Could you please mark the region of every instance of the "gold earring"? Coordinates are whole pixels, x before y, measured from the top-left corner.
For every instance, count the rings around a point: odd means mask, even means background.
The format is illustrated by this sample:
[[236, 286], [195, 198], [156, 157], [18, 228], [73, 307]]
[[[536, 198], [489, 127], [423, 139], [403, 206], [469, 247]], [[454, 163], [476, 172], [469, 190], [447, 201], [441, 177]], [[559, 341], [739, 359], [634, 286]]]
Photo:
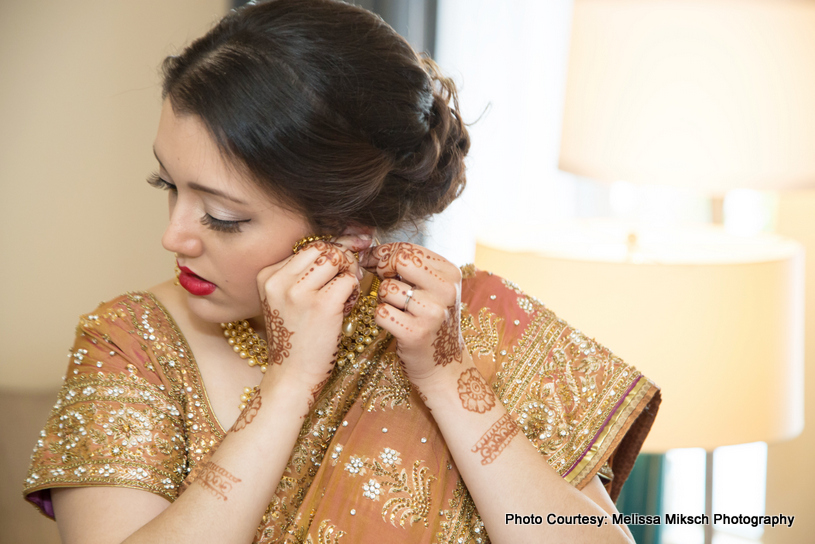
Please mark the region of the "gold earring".
[[[174, 283], [177, 287], [180, 283], [179, 279], [181, 271], [176, 260], [174, 269], [175, 277], [176, 278]], [[177, 253], [174, 253], [174, 255], [177, 260]]]
[[296, 243], [293, 247], [293, 254], [297, 254], [303, 247], [310, 243], [317, 241], [323, 240], [327, 240], [333, 238], [333, 235], [312, 235], [303, 238]]

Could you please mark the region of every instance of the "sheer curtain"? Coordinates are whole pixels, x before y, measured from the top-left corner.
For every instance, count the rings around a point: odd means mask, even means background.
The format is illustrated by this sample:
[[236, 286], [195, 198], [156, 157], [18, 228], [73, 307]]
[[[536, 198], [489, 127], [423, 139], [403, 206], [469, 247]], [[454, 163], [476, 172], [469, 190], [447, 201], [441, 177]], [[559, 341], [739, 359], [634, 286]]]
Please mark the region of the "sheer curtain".
[[425, 244], [459, 264], [472, 262], [476, 238], [501, 244], [521, 232], [545, 232], [545, 226], [553, 221], [578, 215], [594, 215], [602, 205], [603, 189], [557, 169], [572, 6], [572, 0], [513, 0], [502, 2], [487, 0], [439, 0], [437, 16], [436, 59], [444, 71], [457, 82], [464, 121], [471, 124], [472, 147], [467, 162], [467, 187], [462, 197], [428, 225]]

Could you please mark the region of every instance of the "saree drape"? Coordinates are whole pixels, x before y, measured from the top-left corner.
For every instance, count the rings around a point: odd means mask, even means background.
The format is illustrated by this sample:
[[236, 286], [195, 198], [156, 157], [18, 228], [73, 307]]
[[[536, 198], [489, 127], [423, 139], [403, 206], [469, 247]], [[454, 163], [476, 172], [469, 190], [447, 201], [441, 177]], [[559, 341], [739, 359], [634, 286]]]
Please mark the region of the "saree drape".
[[[437, 425], [401, 368], [392, 338], [383, 332], [353, 363], [337, 366], [307, 416], [276, 494], [259, 524], [255, 542], [386, 542], [489, 542], [489, 538]], [[49, 489], [58, 487], [115, 486], [142, 489], [173, 501], [194, 481], [203, 462], [214, 452], [230, 425], [221, 425], [212, 410], [193, 354], [171, 316], [150, 292], [137, 292], [120, 296], [80, 319], [63, 389], [36, 446], [24, 491], [27, 499], [53, 518]], [[464, 340], [484, 378], [546, 461], [566, 480], [580, 489], [598, 472], [616, 499], [655, 416], [660, 399], [659, 389], [640, 372], [564, 321], [513, 283], [469, 265], [463, 268], [461, 321]]]

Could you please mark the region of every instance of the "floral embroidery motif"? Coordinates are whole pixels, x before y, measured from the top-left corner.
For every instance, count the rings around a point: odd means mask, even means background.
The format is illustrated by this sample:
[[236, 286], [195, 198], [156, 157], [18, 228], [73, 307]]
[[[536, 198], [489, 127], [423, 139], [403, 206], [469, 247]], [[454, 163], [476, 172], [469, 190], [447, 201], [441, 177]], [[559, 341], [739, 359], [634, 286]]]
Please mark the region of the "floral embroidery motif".
[[367, 411], [371, 412], [380, 409], [393, 409], [399, 406], [411, 409], [410, 396], [412, 385], [404, 370], [398, 355], [394, 352], [387, 352], [380, 358], [380, 364], [373, 372], [368, 382], [369, 386], [361, 393], [361, 397], [367, 405]]
[[379, 500], [379, 496], [381, 492], [381, 484], [372, 478], [367, 483], [363, 484], [363, 496], [372, 500], [377, 501]]
[[429, 474], [429, 468], [422, 465], [423, 461], [417, 459], [413, 464], [409, 480], [406, 468], [398, 469], [397, 466], [401, 464], [400, 453], [394, 449], [386, 447], [379, 455], [381, 460], [352, 456], [345, 469], [353, 476], [370, 472], [372, 476], [368, 481], [362, 484], [363, 497], [376, 501], [387, 492], [387, 496], [398, 495], [387, 499], [383, 505], [382, 516], [384, 520], [389, 521], [395, 526], [398, 519], [399, 526], [404, 527], [407, 521], [411, 525], [421, 521], [427, 526], [431, 503], [431, 483], [437, 478]]
[[478, 316], [478, 325], [475, 324], [473, 316], [470, 314], [463, 315], [462, 320], [462, 331], [467, 348], [472, 352], [477, 352], [483, 354], [495, 353], [498, 345], [499, 337], [498, 330], [503, 321], [503, 319], [490, 312], [488, 308], [480, 308]]

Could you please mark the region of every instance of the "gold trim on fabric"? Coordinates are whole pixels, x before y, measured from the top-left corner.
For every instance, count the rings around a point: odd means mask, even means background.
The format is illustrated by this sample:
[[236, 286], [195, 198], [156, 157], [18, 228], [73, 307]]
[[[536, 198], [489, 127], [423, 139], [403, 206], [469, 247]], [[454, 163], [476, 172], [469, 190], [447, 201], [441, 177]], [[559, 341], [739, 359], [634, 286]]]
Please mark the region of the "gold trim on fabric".
[[617, 430], [627, 421], [628, 417], [639, 405], [650, 389], [650, 385], [646, 379], [640, 378], [638, 382], [621, 403], [610, 420], [606, 425], [577, 465], [563, 478], [575, 485], [579, 484], [589, 473], [593, 472], [594, 465], [593, 461], [604, 456], [610, 445], [610, 441], [605, 440], [610, 436], [614, 437]]

